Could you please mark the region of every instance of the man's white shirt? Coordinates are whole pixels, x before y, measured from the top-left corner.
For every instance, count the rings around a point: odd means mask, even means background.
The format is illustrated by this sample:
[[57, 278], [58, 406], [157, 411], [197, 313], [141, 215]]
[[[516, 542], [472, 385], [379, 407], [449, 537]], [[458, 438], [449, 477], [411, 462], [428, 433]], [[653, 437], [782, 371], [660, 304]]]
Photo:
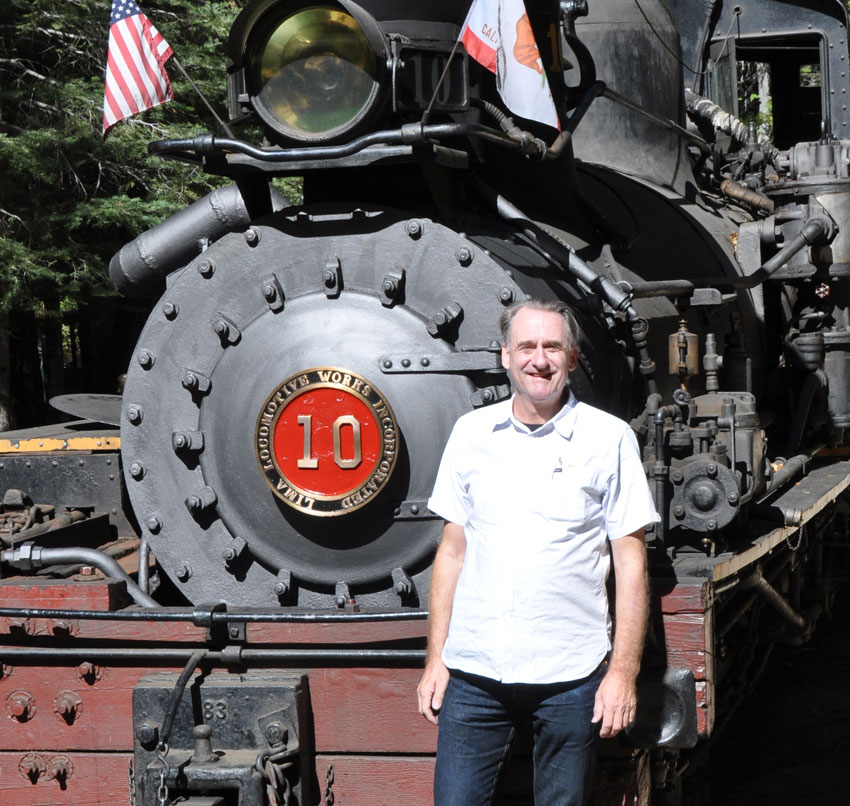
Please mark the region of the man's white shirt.
[[610, 568], [609, 540], [616, 540], [658, 520], [633, 432], [622, 420], [571, 398], [554, 418], [533, 431], [512, 416], [512, 399], [466, 414], [456, 422], [444, 452], [428, 508], [446, 520], [464, 527], [467, 548], [455, 594], [448, 636], [442, 658], [448, 667], [510, 683], [550, 683], [582, 679], [593, 672], [611, 648], [611, 625], [605, 588]]

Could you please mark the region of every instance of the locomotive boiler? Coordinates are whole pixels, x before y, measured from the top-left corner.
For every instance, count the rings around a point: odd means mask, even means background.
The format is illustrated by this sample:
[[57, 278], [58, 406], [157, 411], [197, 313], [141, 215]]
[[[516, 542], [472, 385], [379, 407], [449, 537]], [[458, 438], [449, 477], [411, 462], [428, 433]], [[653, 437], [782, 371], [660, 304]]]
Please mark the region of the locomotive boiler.
[[[217, 804], [428, 803], [435, 736], [415, 712], [414, 690], [423, 654], [430, 567], [443, 524], [426, 508], [442, 449], [458, 416], [510, 396], [496, 321], [504, 307], [529, 296], [569, 301], [580, 323], [579, 365], [569, 378], [574, 394], [632, 423], [662, 522], [648, 531], [654, 603], [636, 721], [625, 739], [603, 744], [597, 802], [681, 802], [684, 771], [767, 657], [773, 641], [804, 641], [831, 600], [827, 557], [846, 540], [846, 431], [850, 426], [850, 319], [848, 315], [848, 116], [844, 99], [848, 16], [840, 2], [540, 2], [525, 3], [538, 59], [530, 66], [550, 87], [558, 128], [515, 117], [499, 95], [504, 78], [477, 63], [459, 40], [467, 9], [447, 2], [253, 0], [236, 16], [227, 44], [228, 121], [218, 132], [152, 143], [152, 154], [188, 161], [231, 181], [122, 248], [109, 267], [118, 291], [152, 301], [114, 413], [44, 431], [4, 435], [0, 471], [6, 493], [0, 590], [0, 693], [6, 704], [0, 783], [15, 803], [38, 803], [47, 789], [62, 803]], [[773, 78], [773, 141], [737, 115], [736, 64], [763, 64]], [[530, 800], [521, 753], [500, 797]], [[303, 176], [303, 203], [290, 206], [278, 192], [277, 179]]]

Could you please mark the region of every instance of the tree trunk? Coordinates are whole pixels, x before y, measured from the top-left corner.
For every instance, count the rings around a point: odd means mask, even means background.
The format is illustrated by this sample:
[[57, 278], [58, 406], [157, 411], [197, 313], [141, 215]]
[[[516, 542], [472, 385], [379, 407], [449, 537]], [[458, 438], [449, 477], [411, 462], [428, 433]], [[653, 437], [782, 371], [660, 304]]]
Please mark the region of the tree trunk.
[[14, 426], [12, 410], [10, 342], [10, 319], [8, 313], [0, 313], [0, 431], [11, 430]]

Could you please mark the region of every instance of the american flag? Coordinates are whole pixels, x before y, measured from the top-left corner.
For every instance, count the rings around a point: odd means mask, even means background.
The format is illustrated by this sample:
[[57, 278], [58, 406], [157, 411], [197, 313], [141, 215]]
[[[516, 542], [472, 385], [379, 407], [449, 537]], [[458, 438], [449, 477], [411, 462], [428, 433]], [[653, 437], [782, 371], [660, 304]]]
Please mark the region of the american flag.
[[171, 86], [164, 65], [173, 52], [167, 42], [151, 23], [134, 0], [113, 0], [107, 58], [103, 121], [104, 134], [118, 121], [165, 102], [173, 97]]

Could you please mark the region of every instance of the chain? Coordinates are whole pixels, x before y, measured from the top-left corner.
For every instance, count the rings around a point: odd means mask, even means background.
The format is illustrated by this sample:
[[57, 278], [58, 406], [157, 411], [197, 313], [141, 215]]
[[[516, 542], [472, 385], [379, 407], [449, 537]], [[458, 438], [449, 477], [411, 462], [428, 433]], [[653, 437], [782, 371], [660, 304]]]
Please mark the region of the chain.
[[168, 797], [168, 789], [166, 783], [166, 778], [170, 771], [170, 768], [166, 758], [169, 750], [168, 745], [161, 741], [157, 746], [155, 751], [157, 760], [160, 764], [159, 785], [157, 790], [158, 806], [166, 806], [166, 802]]
[[135, 790], [134, 763], [132, 757], [128, 763], [128, 792], [129, 806], [135, 806], [135, 797], [136, 795]]
[[270, 806], [292, 806], [295, 802], [291, 784], [286, 774], [293, 766], [293, 762], [288, 760], [297, 757], [300, 748], [296, 747], [286, 748], [274, 754], [262, 752], [258, 755], [255, 764], [256, 770], [267, 780], [266, 791]]
[[786, 538], [786, 544], [790, 551], [795, 552], [800, 548], [804, 538], [805, 523], [802, 523], [798, 530], [796, 542], [792, 542], [790, 536]]
[[326, 806], [333, 806], [335, 800], [335, 796], [332, 790], [332, 788], [334, 781], [334, 772], [333, 765], [331, 762], [328, 766], [326, 773], [326, 786], [324, 795]]

